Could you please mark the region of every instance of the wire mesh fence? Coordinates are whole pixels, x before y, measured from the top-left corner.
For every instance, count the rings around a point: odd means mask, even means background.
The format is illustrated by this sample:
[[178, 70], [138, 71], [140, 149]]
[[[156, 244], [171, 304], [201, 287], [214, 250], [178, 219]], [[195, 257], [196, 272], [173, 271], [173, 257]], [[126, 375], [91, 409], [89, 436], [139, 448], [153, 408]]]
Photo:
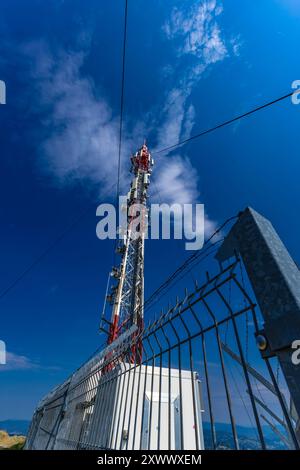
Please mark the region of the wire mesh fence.
[[[177, 301], [139, 334], [133, 329], [108, 348], [97, 354], [41, 402], [33, 418], [26, 445], [27, 449], [147, 449], [151, 450], [168, 449], [172, 450], [193, 449], [283, 449], [298, 448], [295, 430], [296, 418], [291, 410], [289, 393], [276, 360], [263, 359], [257, 347], [255, 338], [261, 326], [262, 319], [244, 275], [241, 261], [237, 258], [212, 277], [208, 275], [204, 283], [195, 286], [191, 293], [186, 291], [184, 298]], [[142, 342], [142, 361], [138, 363], [132, 353], [133, 345]]]

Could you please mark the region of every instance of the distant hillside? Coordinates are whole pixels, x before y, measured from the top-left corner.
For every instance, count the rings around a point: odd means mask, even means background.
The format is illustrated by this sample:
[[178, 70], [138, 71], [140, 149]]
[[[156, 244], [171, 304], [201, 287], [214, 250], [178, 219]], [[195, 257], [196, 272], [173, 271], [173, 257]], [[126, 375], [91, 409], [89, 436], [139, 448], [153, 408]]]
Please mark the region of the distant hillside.
[[[256, 428], [241, 426], [236, 426], [236, 430], [238, 435], [240, 449], [243, 450], [260, 449], [260, 445]], [[217, 440], [217, 445], [219, 449], [233, 449], [234, 447], [231, 425], [227, 423], [215, 423], [215, 427]], [[286, 445], [275, 435], [269, 426], [262, 426], [263, 431], [267, 448], [274, 450], [281, 450], [286, 449]], [[203, 428], [204, 440], [206, 448], [212, 448], [212, 442], [211, 431], [209, 423], [203, 422]], [[285, 435], [284, 430], [279, 426], [279, 430]]]
[[31, 421], [25, 420], [3, 420], [5, 421], [0, 421], [0, 430], [6, 431], [8, 434], [13, 435], [21, 435], [26, 436], [29, 428], [30, 422]]

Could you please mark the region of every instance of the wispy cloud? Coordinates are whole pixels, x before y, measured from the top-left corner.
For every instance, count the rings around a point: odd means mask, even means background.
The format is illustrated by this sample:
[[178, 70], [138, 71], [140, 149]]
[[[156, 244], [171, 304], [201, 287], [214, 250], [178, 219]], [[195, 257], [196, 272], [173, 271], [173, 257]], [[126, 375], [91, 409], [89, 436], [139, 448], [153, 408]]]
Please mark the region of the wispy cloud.
[[[168, 41], [172, 43], [176, 51], [177, 60], [172, 68], [173, 76], [180, 78], [167, 94], [165, 104], [163, 109], [164, 123], [158, 134], [158, 147], [166, 147], [189, 137], [193, 127], [196, 114], [194, 106], [189, 101], [195, 86], [209, 66], [225, 59], [229, 54], [229, 47], [232, 51], [232, 39], [227, 41], [218, 22], [218, 18], [223, 10], [222, 4], [214, 0], [204, 0], [200, 2], [184, 2], [182, 8], [174, 7], [168, 20], [163, 26], [163, 31]], [[181, 72], [183, 63], [187, 58], [191, 59]], [[166, 68], [166, 73], [170, 74], [169, 68]]]
[[[192, 94], [203, 74], [210, 66], [228, 57], [233, 50], [233, 45], [237, 46], [238, 42], [227, 41], [218, 20], [223, 10], [222, 3], [215, 0], [205, 0], [201, 2], [184, 2], [180, 8], [174, 7], [169, 18], [163, 26], [163, 32], [166, 38], [173, 46], [176, 51], [176, 60], [173, 65], [165, 68], [165, 73], [170, 77], [176, 77], [176, 82], [166, 94], [165, 103], [160, 116], [161, 125], [157, 133], [157, 149], [163, 148], [190, 137], [196, 118], [196, 112], [192, 100]], [[182, 156], [182, 150], [177, 150], [175, 156], [169, 157], [167, 152], [159, 162], [160, 170], [157, 179], [158, 192], [166, 202], [175, 202], [184, 203], [193, 202], [199, 199], [201, 195], [198, 186], [198, 174], [188, 158]], [[207, 217], [206, 222], [206, 235], [210, 234], [215, 228], [215, 223]]]
[[[38, 107], [46, 110], [43, 122], [46, 135], [41, 143], [39, 163], [40, 168], [52, 176], [57, 185], [73, 184], [80, 180], [88, 182], [87, 187], [99, 188], [102, 194], [112, 193], [116, 176], [119, 127], [119, 116], [114, 114], [106, 97], [102, 96], [90, 77], [84, 75], [83, 68], [88, 52], [88, 41], [85, 40], [76, 51], [50, 50], [44, 42], [29, 43], [22, 50], [30, 60], [32, 65], [31, 78], [36, 90]], [[137, 142], [141, 142], [148, 129], [156, 129], [156, 145], [154, 150], [171, 145], [190, 136], [195, 122], [196, 111], [192, 101], [192, 94], [195, 86], [209, 66], [228, 57], [233, 47], [231, 42], [226, 40], [218, 21], [223, 9], [221, 3], [214, 0], [186, 2], [179, 8], [173, 8], [169, 18], [163, 26], [163, 34], [175, 52], [176, 62], [165, 69], [171, 78], [163, 99], [160, 113], [155, 113], [155, 119], [150, 118], [154, 113], [147, 114], [144, 122], [139, 122], [131, 129], [124, 123], [123, 146], [123, 154], [129, 155], [134, 148]], [[172, 158], [166, 154], [159, 156], [157, 178], [157, 188], [164, 202], [181, 203], [193, 202], [199, 199], [198, 176], [189, 159], [182, 155], [181, 149]], [[184, 60], [188, 57], [192, 59], [186, 66]]]
[[[37, 93], [37, 105], [46, 111], [43, 123], [47, 135], [40, 146], [40, 152], [39, 167], [55, 178], [55, 182], [61, 185], [73, 184], [80, 180], [89, 183], [93, 187], [98, 186], [102, 194], [115, 191], [112, 187], [116, 179], [118, 142], [119, 138], [119, 117], [113, 115], [111, 108], [107, 100], [96, 94], [94, 83], [90, 78], [83, 75], [82, 70], [87, 53], [83, 51], [79, 52], [50, 51], [43, 41], [27, 44], [22, 51], [31, 59], [33, 66], [31, 70], [32, 83]], [[123, 143], [123, 152], [130, 153], [130, 140], [125, 137]], [[137, 127], [133, 132], [131, 139], [137, 138], [137, 133], [143, 131]]]
[[165, 158], [161, 160], [159, 171], [155, 179], [155, 186], [154, 190], [156, 190], [155, 199], [159, 201], [171, 204], [175, 202], [179, 204], [182, 204], [197, 200], [199, 194], [197, 185], [198, 181], [198, 176], [197, 172], [188, 159], [183, 157], [176, 155], [171, 158]]
[[216, 62], [223, 59], [227, 53], [227, 48], [219, 26], [217, 22], [217, 17], [222, 13], [223, 9], [222, 4], [214, 0], [205, 0], [201, 2], [194, 2], [186, 8], [180, 9], [175, 7], [172, 12], [171, 18], [164, 26], [165, 33], [169, 39], [180, 39], [180, 45], [178, 49], [178, 55], [188, 54], [195, 55], [204, 65]]
[[27, 371], [40, 370], [58, 370], [59, 368], [55, 366], [44, 366], [37, 362], [32, 360], [26, 356], [17, 354], [12, 352], [6, 352], [6, 364], [0, 366], [0, 372], [15, 371], [24, 371], [29, 370]]

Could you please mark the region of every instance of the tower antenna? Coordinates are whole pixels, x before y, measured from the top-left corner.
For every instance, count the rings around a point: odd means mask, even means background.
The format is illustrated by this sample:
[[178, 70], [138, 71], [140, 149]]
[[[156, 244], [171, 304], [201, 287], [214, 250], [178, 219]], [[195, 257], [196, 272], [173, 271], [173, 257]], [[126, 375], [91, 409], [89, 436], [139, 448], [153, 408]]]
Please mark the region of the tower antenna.
[[[126, 225], [123, 229], [122, 238], [117, 246], [117, 251], [121, 256], [121, 261], [119, 265], [112, 268], [111, 276], [115, 281], [107, 298], [112, 307], [111, 318], [110, 322], [104, 319], [100, 328], [108, 334], [107, 345], [111, 345], [120, 335], [133, 326], [137, 327], [134, 333], [137, 337], [144, 327], [144, 255], [145, 235], [148, 225], [148, 217], [147, 196], [150, 176], [152, 171], [153, 162], [145, 140], [143, 146], [131, 158], [131, 170], [133, 177], [127, 197], [127, 205], [121, 209], [126, 210]], [[140, 341], [132, 346], [131, 357], [132, 362], [140, 363], [142, 358], [142, 346]], [[109, 325], [109, 331], [103, 327], [103, 322]]]

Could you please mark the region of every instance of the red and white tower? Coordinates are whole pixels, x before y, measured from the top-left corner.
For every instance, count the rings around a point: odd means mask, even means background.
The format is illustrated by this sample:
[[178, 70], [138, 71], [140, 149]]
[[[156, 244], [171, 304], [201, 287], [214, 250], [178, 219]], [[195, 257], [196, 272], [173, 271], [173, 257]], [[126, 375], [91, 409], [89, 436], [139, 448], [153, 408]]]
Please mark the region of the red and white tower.
[[[148, 219], [147, 196], [151, 171], [153, 165], [153, 161], [145, 143], [136, 154], [131, 157], [131, 171], [134, 176], [127, 196], [126, 217], [126, 228], [124, 229], [123, 238], [117, 248], [117, 252], [122, 256], [120, 266], [112, 268], [111, 277], [115, 280], [107, 299], [112, 306], [111, 321], [105, 320], [105, 314], [103, 314], [102, 320], [100, 328], [108, 334], [108, 344], [110, 344], [132, 327], [136, 326], [134, 335], [138, 335], [143, 327], [144, 281], [144, 251], [145, 233], [148, 226]], [[133, 347], [131, 360], [140, 364], [142, 355], [141, 347], [141, 343], [137, 342]], [[107, 324], [109, 329], [106, 328]]]

